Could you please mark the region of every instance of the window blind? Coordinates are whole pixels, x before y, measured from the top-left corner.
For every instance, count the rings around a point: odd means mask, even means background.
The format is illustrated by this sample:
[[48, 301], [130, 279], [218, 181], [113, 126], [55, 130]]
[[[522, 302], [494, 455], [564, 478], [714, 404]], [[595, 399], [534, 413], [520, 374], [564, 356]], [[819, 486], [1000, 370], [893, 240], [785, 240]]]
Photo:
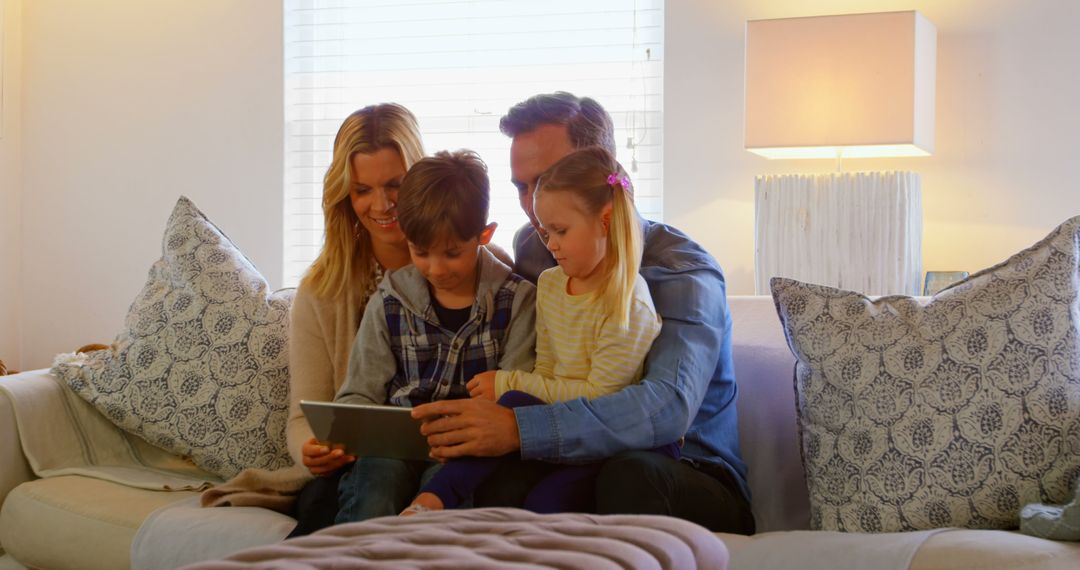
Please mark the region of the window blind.
[[522, 0], [284, 0], [285, 122], [285, 285], [294, 286], [317, 255], [324, 237], [321, 207], [322, 179], [330, 162], [333, 139], [343, 119], [357, 109], [373, 103], [396, 102], [406, 106], [418, 117], [426, 153], [463, 148], [475, 150], [487, 162], [491, 184], [490, 219], [500, 225], [493, 240], [510, 252], [514, 231], [527, 221], [518, 205], [516, 189], [510, 184], [509, 139], [498, 131], [499, 120], [511, 106], [535, 94], [561, 90], [596, 99], [609, 111], [615, 123], [618, 158], [632, 176], [638, 210], [649, 219], [662, 220], [662, 118], [663, 0], [548, 0], [541, 2]]

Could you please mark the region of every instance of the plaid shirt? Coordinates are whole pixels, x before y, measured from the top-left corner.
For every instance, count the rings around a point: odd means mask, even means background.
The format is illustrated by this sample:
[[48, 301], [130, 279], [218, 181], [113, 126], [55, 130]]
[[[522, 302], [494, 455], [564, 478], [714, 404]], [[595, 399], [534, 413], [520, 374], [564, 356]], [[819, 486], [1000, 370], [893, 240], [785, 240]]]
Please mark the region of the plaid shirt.
[[393, 295], [386, 295], [383, 301], [391, 349], [397, 363], [397, 372], [387, 387], [388, 402], [393, 405], [409, 407], [438, 400], [468, 398], [469, 394], [465, 386], [476, 374], [497, 369], [503, 350], [504, 338], [511, 320], [511, 310], [515, 295], [523, 279], [511, 274], [495, 293], [477, 300], [469, 320], [455, 333], [441, 327], [433, 308], [429, 304], [423, 316], [408, 310]]

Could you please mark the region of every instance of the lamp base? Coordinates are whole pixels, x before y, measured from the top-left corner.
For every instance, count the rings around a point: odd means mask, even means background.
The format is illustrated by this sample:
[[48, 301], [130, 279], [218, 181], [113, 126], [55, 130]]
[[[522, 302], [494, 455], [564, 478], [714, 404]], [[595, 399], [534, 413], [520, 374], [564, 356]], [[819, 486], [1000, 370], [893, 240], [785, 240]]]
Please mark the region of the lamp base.
[[755, 260], [756, 290], [758, 294], [769, 294], [769, 279], [776, 276], [856, 291], [872, 296], [898, 294], [918, 295], [920, 291], [922, 234], [921, 180], [915, 172], [861, 172], [818, 175], [771, 175], [755, 177]]

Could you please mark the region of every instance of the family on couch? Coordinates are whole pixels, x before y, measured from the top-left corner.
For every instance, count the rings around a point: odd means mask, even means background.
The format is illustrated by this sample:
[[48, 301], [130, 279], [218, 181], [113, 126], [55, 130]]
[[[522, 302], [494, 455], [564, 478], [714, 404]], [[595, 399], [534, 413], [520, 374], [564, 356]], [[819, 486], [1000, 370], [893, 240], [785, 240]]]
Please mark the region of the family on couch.
[[[495, 258], [506, 254], [487, 244], [495, 227], [486, 223], [488, 181], [483, 163], [473, 153], [441, 153], [425, 160], [415, 117], [394, 103], [365, 107], [346, 118], [336, 137], [322, 195], [326, 235], [322, 251], [300, 284], [292, 309], [289, 355], [291, 386], [288, 438], [290, 454], [313, 475], [297, 497], [295, 537], [343, 521], [398, 514], [416, 497], [410, 512], [456, 505], [537, 507], [535, 488], [548, 479], [543, 508], [669, 515], [696, 522], [715, 531], [750, 534], [755, 528], [736, 427], [736, 395], [724, 277], [716, 261], [697, 244], [673, 228], [640, 218], [632, 204], [632, 181], [615, 161], [613, 123], [596, 101], [560, 92], [535, 96], [511, 108], [499, 126], [511, 139], [511, 174], [529, 223], [515, 234], [513, 275]], [[340, 400], [412, 405], [437, 460], [447, 462], [438, 476], [430, 463], [351, 457], [338, 447], [315, 439], [299, 407], [300, 400], [328, 401]], [[402, 350], [402, 337], [449, 342], [431, 361], [450, 369], [406, 379], [405, 369], [419, 371], [415, 345]], [[356, 386], [371, 369], [380, 369], [390, 386]], [[586, 333], [581, 341], [560, 335], [571, 322]], [[414, 287], [409, 315], [397, 286]], [[454, 199], [431, 204], [434, 195], [456, 188]], [[534, 326], [531, 284], [540, 283]], [[558, 314], [585, 298], [578, 314]], [[538, 351], [535, 369], [531, 357], [534, 328]], [[424, 293], [430, 293], [430, 306], [422, 306]]]

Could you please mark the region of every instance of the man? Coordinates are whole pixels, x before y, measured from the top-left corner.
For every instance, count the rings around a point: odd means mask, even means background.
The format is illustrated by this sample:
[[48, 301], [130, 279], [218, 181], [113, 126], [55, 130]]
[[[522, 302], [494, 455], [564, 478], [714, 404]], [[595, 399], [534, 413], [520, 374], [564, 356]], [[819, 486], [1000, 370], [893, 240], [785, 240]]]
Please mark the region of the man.
[[[745, 478], [746, 469], [739, 452], [735, 403], [736, 395], [731, 347], [731, 323], [726, 303], [724, 275], [715, 260], [687, 236], [663, 224], [643, 220], [644, 251], [641, 269], [664, 325], [649, 354], [642, 382], [601, 398], [510, 410], [484, 400], [450, 400], [416, 407], [413, 415], [426, 421], [423, 429], [435, 457], [494, 456], [519, 451], [522, 459], [561, 462], [606, 460], [597, 480], [597, 510], [601, 513], [665, 514], [693, 521], [716, 531], [752, 534], [754, 527]], [[556, 263], [538, 236], [531, 203], [539, 175], [577, 147], [602, 146], [615, 153], [611, 116], [594, 100], [560, 92], [535, 96], [511, 108], [499, 126], [511, 138], [511, 175], [530, 223], [515, 234], [515, 272], [532, 281]], [[538, 476], [520, 470], [501, 474], [501, 504], [518, 489], [525, 489]], [[643, 451], [684, 437], [683, 461]], [[480, 492], [476, 502], [486, 504]]]

